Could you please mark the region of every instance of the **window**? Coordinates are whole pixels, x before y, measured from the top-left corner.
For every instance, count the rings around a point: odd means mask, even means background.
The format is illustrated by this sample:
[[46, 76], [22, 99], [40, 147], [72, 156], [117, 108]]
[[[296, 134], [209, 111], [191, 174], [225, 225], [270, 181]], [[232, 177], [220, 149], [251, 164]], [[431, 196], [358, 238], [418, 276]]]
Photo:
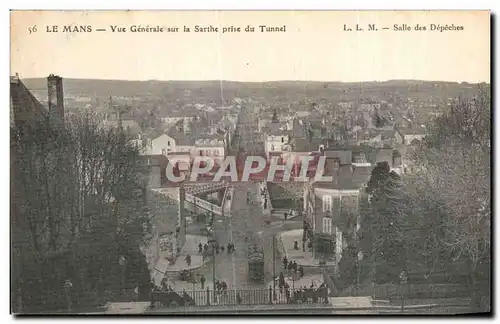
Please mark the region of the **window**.
[[214, 150], [214, 156], [219, 156], [219, 154], [218, 150]]
[[166, 155], [166, 150], [164, 147], [162, 150], [162, 154], [165, 155]]
[[169, 142], [168, 140], [167, 145], [170, 146], [170, 141]]
[[332, 220], [330, 218], [326, 217], [324, 218], [323, 219], [323, 233], [330, 234], [332, 234]]
[[284, 137], [281, 137], [281, 143], [284, 143]]
[[341, 197], [334, 197], [333, 199], [332, 206], [332, 210], [338, 213], [341, 211], [342, 207], [342, 201]]
[[323, 212], [331, 211], [332, 209], [332, 197], [327, 195], [326, 195], [324, 196], [323, 197]]

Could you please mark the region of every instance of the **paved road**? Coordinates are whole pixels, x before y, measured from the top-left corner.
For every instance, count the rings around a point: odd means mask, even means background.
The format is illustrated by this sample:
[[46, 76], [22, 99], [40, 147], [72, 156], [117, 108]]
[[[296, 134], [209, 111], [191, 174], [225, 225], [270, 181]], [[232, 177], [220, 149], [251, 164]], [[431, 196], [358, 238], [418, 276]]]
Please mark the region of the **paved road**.
[[[234, 184], [235, 188], [232, 199], [231, 213], [232, 217], [228, 219], [216, 218], [214, 226], [215, 236], [218, 242], [227, 247], [227, 242], [232, 242], [235, 246], [235, 252], [229, 255], [226, 251], [215, 256], [215, 274], [216, 280], [223, 280], [227, 283], [229, 288], [245, 289], [262, 288], [267, 280], [260, 284], [251, 281], [248, 276], [248, 262], [246, 252], [246, 243], [245, 238], [250, 236], [251, 234], [262, 230], [264, 223], [263, 215], [257, 195], [259, 194], [257, 186], [253, 181], [246, 183], [238, 183]], [[236, 150], [231, 149], [230, 153], [236, 155], [239, 151], [248, 149], [252, 143], [253, 133], [257, 128], [255, 122], [255, 127], [251, 127], [254, 121], [250, 120], [249, 116], [242, 112], [242, 116], [240, 120], [239, 129], [240, 135], [238, 141], [235, 145]], [[207, 279], [206, 284], [212, 287], [213, 275], [213, 263], [210, 262], [198, 271], [203, 274]], [[265, 250], [265, 256], [272, 255], [272, 247], [271, 251]], [[247, 204], [247, 191], [250, 195], [250, 202]]]
[[[226, 246], [230, 240], [234, 243], [236, 252], [232, 254], [225, 252], [215, 256], [215, 271], [216, 279], [225, 281], [230, 288], [245, 289], [268, 288], [264, 285], [272, 280], [273, 272], [273, 238], [278, 232], [292, 224], [283, 224], [283, 222], [274, 222], [266, 227], [261, 207], [258, 188], [255, 182], [233, 184], [235, 188], [231, 210], [232, 218], [226, 219], [216, 218], [214, 229], [218, 242]], [[246, 238], [259, 231], [263, 231], [264, 241], [265, 279], [260, 283], [250, 280], [248, 274], [248, 261], [246, 253]], [[243, 110], [239, 126], [240, 137], [235, 147], [245, 152], [255, 143], [254, 139], [257, 128], [256, 120]], [[199, 271], [206, 277], [208, 285], [212, 286], [213, 270], [213, 264], [210, 262]], [[275, 270], [277, 275], [281, 270], [281, 257], [276, 249], [274, 254], [275, 258]], [[247, 192], [251, 201], [247, 204]], [[301, 225], [293, 224], [294, 228]], [[235, 154], [239, 152], [230, 152]], [[279, 245], [275, 242], [275, 246]]]
[[[264, 230], [264, 219], [258, 195], [259, 195], [257, 184], [253, 182], [235, 184], [235, 188], [232, 205], [231, 217], [228, 223], [216, 223], [215, 232], [218, 240], [227, 243], [230, 239], [235, 245], [235, 253], [229, 256], [220, 258], [217, 262], [216, 275], [227, 282], [229, 286], [242, 289], [265, 288], [265, 282], [272, 276], [269, 265], [272, 264], [272, 240], [265, 235], [264, 238], [265, 244], [264, 248], [265, 266], [267, 277], [262, 283], [254, 282], [248, 278], [248, 261], [246, 253], [246, 242], [245, 238], [250, 236], [254, 233]], [[256, 120], [251, 116], [249, 111], [242, 111], [239, 127], [240, 136], [238, 145], [239, 151], [248, 151], [249, 148], [255, 145], [255, 132], [257, 128]], [[247, 194], [251, 199], [247, 203]]]

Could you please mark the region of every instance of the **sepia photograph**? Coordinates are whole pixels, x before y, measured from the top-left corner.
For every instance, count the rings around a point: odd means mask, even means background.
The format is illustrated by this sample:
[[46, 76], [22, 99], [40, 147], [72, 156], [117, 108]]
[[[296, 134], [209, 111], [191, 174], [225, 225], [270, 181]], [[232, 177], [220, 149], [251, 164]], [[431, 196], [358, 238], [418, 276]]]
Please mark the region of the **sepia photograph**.
[[152, 11], [10, 11], [10, 312], [14, 315], [296, 315], [483, 315], [492, 313], [491, 183], [492, 139], [490, 11]]

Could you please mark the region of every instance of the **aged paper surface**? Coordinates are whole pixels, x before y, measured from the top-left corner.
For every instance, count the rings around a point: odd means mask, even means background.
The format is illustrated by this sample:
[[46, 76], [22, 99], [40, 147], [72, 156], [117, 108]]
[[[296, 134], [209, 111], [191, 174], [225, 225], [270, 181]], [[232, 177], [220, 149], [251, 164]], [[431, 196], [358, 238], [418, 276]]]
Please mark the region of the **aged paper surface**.
[[11, 308], [13, 313], [207, 313], [414, 314], [489, 312], [490, 301], [490, 11], [11, 11], [11, 189], [12, 275]]

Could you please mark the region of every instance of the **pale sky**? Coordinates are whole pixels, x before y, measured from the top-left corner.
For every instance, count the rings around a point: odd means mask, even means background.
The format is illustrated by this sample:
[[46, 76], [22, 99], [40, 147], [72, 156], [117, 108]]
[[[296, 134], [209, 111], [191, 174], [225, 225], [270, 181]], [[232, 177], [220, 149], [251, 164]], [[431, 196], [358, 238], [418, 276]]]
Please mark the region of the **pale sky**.
[[[399, 11], [294, 11], [196, 11], [125, 11], [47, 12], [15, 12], [11, 14], [11, 74], [18, 73], [21, 78], [45, 77], [52, 73], [68, 78], [116, 79], [125, 80], [208, 80], [261, 81], [284, 80], [336, 81], [349, 82], [398, 79], [412, 79], [442, 81], [490, 82], [490, 14], [486, 11]], [[184, 24], [191, 28], [191, 33], [130, 33], [129, 28], [133, 24], [183, 28]], [[194, 25], [227, 27], [232, 26], [244, 28], [248, 25], [257, 27], [254, 33], [194, 33]], [[92, 25], [92, 33], [62, 33], [63, 25]], [[430, 24], [463, 26], [463, 31], [429, 31]], [[286, 32], [260, 33], [258, 25], [286, 26]], [[394, 31], [394, 24], [411, 26], [427, 26], [427, 31]], [[344, 24], [353, 29], [357, 23], [366, 30], [362, 32], [343, 32]], [[111, 33], [110, 25], [127, 27], [127, 33]], [[59, 33], [47, 33], [46, 29], [58, 24]], [[378, 31], [368, 31], [368, 24], [375, 24]], [[37, 32], [29, 34], [28, 28], [36, 25]], [[96, 28], [106, 28], [106, 32], [97, 32]]]

